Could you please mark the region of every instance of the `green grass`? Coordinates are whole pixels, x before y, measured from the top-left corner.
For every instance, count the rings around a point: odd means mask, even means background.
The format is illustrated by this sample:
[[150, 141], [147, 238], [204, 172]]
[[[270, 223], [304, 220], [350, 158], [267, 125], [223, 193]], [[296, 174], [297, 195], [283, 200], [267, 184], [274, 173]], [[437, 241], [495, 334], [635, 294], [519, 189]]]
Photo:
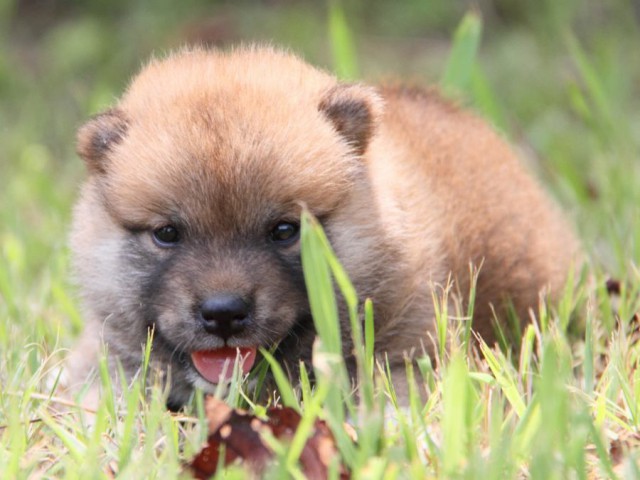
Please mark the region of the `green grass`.
[[[0, 470], [3, 478], [171, 478], [180, 476], [182, 462], [196, 454], [207, 434], [201, 400], [179, 415], [164, 409], [164, 393], [158, 385], [147, 393], [139, 383], [127, 389], [121, 402], [105, 394], [93, 418], [76, 410], [66, 414], [54, 388], [62, 359], [83, 326], [68, 268], [67, 239], [71, 206], [84, 172], [73, 152], [73, 131], [88, 115], [107, 107], [139, 65], [152, 51], [179, 46], [187, 27], [206, 15], [224, 14], [233, 31], [222, 34], [232, 38], [274, 39], [294, 46], [314, 62], [333, 67], [343, 78], [376, 77], [381, 72], [393, 72], [437, 84], [457, 101], [479, 111], [523, 151], [523, 158], [574, 220], [589, 259], [589, 277], [570, 290], [556, 309], [542, 309], [536, 322], [520, 333], [517, 347], [506, 351], [482, 345], [484, 360], [468, 348], [469, 331], [448, 317], [456, 312], [439, 311], [438, 357], [408, 372], [422, 382], [430, 395], [423, 402], [414, 391], [410, 408], [395, 411], [383, 367], [372, 360], [373, 305], [358, 305], [353, 289], [312, 218], [304, 216], [303, 261], [319, 337], [314, 356], [315, 388], [303, 379], [300, 390], [277, 377], [283, 404], [294, 406], [303, 414], [303, 425], [289, 448], [276, 448], [278, 461], [267, 477], [300, 476], [297, 456], [315, 418], [325, 419], [334, 432], [341, 457], [357, 478], [532, 478], [536, 479], [639, 478], [640, 354], [634, 316], [640, 309], [640, 57], [632, 53], [640, 38], [630, 6], [618, 0], [604, 13], [588, 2], [543, 2], [532, 7], [494, 2], [503, 18], [466, 13], [445, 1], [430, 8], [414, 0], [401, 7], [389, 2], [329, 2], [326, 9], [311, 3], [269, 8], [242, 3], [225, 9], [194, 0], [179, 7], [168, 3], [151, 14], [138, 2], [115, 1], [108, 12], [99, 2], [61, 12], [52, 20], [38, 8], [18, 18], [15, 2], [0, 4], [0, 336]], [[358, 400], [352, 396], [340, 361], [333, 282], [344, 297], [351, 313], [359, 377], [363, 386]], [[227, 401], [233, 406], [251, 402], [251, 394], [236, 380]], [[621, 297], [611, 299], [603, 285], [610, 275], [621, 280]], [[355, 443], [341, 426], [348, 417], [359, 437]], [[245, 478], [241, 469], [228, 469], [226, 478]], [[249, 403], [258, 415], [267, 405]], [[365, 311], [363, 326], [356, 318]]]

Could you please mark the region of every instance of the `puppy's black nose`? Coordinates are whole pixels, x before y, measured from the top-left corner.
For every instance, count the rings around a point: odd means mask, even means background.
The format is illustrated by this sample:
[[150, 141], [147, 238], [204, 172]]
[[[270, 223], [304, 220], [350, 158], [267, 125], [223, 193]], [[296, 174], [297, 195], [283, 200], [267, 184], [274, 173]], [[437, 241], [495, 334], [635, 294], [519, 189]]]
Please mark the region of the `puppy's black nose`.
[[232, 294], [219, 294], [205, 300], [200, 307], [200, 312], [204, 325], [205, 330], [210, 333], [220, 336], [226, 340], [233, 335], [241, 332], [248, 323], [248, 318], [250, 310], [249, 304], [239, 296]]

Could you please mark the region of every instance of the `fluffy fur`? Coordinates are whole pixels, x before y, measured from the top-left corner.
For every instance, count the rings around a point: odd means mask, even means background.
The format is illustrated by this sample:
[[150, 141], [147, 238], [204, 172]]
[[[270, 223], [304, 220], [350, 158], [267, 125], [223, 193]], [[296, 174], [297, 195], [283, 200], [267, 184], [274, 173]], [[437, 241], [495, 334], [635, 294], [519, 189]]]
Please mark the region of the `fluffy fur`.
[[[284, 247], [269, 241], [269, 232], [278, 221], [297, 222], [302, 202], [319, 218], [361, 297], [374, 299], [376, 326], [376, 352], [388, 354], [392, 367], [403, 370], [405, 352], [430, 346], [426, 336], [434, 331], [433, 287], [453, 279], [457, 291], [468, 292], [469, 264], [482, 265], [478, 280], [474, 330], [491, 339], [493, 311], [503, 316], [508, 301], [523, 320], [543, 290], [553, 299], [558, 295], [578, 248], [570, 229], [551, 202], [506, 145], [484, 122], [424, 89], [344, 84], [292, 55], [269, 48], [252, 47], [227, 53], [200, 50], [184, 51], [146, 65], [114, 108], [90, 120], [78, 133], [78, 152], [87, 164], [89, 174], [76, 207], [72, 238], [75, 269], [84, 301], [87, 329], [70, 365], [75, 382], [81, 382], [95, 362], [101, 340], [107, 344], [111, 361], [118, 359], [130, 377], [139, 369], [142, 349], [150, 327], [156, 329], [151, 361], [170, 376], [169, 405], [179, 406], [187, 400], [195, 385], [210, 387], [195, 371], [189, 357], [191, 351], [220, 348], [225, 340], [206, 332], [197, 318], [197, 306], [210, 295], [222, 292], [239, 295], [251, 304], [248, 328], [226, 340], [228, 347], [279, 345], [277, 356], [293, 370], [299, 359], [309, 360], [313, 335], [297, 243]], [[169, 224], [179, 227], [182, 242], [173, 248], [159, 248], [152, 240], [151, 231]], [[349, 342], [345, 342], [345, 357], [350, 358]], [[344, 338], [350, 338], [345, 318]]]

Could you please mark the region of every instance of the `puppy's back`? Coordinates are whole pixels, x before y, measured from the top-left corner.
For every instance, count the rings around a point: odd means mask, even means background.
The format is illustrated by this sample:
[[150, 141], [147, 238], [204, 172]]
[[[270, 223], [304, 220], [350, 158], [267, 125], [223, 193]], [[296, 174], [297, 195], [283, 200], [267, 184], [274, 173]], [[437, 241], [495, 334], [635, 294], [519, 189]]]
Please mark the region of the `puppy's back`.
[[[396, 150], [391, 156], [391, 161], [401, 162], [394, 187], [400, 203], [408, 210], [413, 210], [416, 218], [432, 224], [431, 232], [437, 232], [440, 250], [461, 294], [468, 294], [470, 276], [469, 263], [481, 267], [477, 287], [474, 328], [486, 338], [492, 339], [492, 306], [504, 316], [507, 302], [511, 302], [520, 319], [526, 321], [529, 317], [528, 309], [539, 305], [539, 291], [544, 290], [554, 299], [559, 295], [579, 248], [571, 229], [557, 208], [505, 142], [483, 121], [443, 100], [434, 92], [411, 88], [385, 87], [382, 91], [386, 105], [379, 138], [392, 140], [380, 147], [381, 151]], [[383, 163], [390, 160], [386, 154], [373, 155], [372, 168], [374, 178], [379, 171], [381, 185], [390, 180]], [[417, 234], [411, 236], [407, 248], [424, 251], [424, 244], [433, 241]]]

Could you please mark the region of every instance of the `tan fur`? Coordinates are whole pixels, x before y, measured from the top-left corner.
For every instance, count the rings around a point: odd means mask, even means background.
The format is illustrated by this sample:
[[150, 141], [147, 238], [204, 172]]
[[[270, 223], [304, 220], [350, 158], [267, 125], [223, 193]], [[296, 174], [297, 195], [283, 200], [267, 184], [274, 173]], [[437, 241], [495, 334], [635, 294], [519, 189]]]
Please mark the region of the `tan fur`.
[[[154, 361], [173, 376], [174, 404], [184, 403], [192, 387], [189, 377], [180, 377], [179, 351], [222, 346], [218, 338], [203, 339], [193, 325], [192, 302], [209, 292], [232, 291], [255, 300], [254, 330], [228, 341], [229, 346], [270, 345], [281, 342], [281, 360], [294, 369], [298, 358], [309, 359], [313, 333], [298, 320], [308, 309], [298, 273], [290, 274], [287, 265], [297, 271], [299, 245], [269, 253], [264, 241], [270, 221], [298, 219], [301, 201], [319, 218], [361, 297], [375, 300], [377, 352], [388, 354], [393, 367], [402, 370], [404, 353], [422, 344], [434, 329], [433, 287], [453, 279], [458, 292], [467, 293], [470, 262], [481, 267], [473, 328], [491, 340], [492, 307], [503, 317], [505, 301], [510, 301], [522, 320], [537, 306], [541, 289], [556, 299], [578, 249], [567, 223], [503, 141], [481, 120], [423, 89], [345, 85], [287, 53], [255, 46], [228, 53], [198, 50], [179, 53], [147, 64], [115, 108], [89, 122], [78, 134], [78, 151], [88, 164], [90, 174], [76, 209], [72, 245], [88, 318], [85, 336], [95, 339], [103, 332], [113, 358], [118, 358], [131, 376], [137, 370], [147, 327], [154, 326], [161, 336], [154, 348]], [[171, 260], [176, 251], [162, 251], [153, 245], [148, 232], [177, 220], [187, 225], [180, 261]], [[349, 338], [346, 318], [343, 325], [345, 339]], [[94, 349], [99, 342], [84, 341]]]

